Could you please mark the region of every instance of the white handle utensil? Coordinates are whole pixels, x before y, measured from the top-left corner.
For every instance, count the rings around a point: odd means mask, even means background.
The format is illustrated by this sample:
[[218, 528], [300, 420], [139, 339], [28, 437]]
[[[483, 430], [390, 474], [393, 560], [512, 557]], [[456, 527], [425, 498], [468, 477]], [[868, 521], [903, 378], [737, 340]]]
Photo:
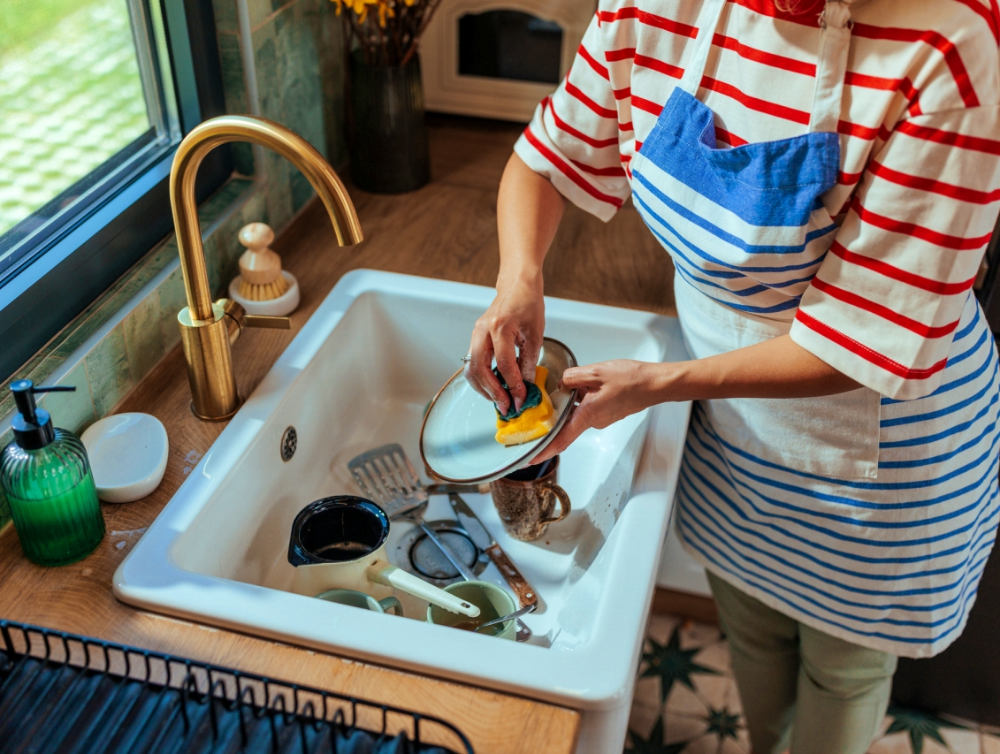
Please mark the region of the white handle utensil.
[[481, 610], [474, 605], [428, 583], [394, 566], [390, 566], [377, 573], [376, 578], [379, 582], [425, 600], [432, 604], [454, 613], [458, 613], [474, 618], [479, 616]]

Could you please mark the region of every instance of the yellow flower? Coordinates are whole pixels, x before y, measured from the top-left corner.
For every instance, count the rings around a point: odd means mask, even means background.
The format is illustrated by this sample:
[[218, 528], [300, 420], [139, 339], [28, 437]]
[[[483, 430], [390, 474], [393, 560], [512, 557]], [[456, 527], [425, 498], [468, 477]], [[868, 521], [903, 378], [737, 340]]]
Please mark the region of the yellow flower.
[[[356, 14], [359, 23], [363, 24], [366, 20], [371, 6], [376, 6], [381, 27], [386, 27], [386, 18], [392, 18], [396, 16], [394, 8], [398, 0], [331, 0], [337, 7], [338, 16], [344, 6]], [[417, 0], [402, 0], [408, 7], [415, 4]]]

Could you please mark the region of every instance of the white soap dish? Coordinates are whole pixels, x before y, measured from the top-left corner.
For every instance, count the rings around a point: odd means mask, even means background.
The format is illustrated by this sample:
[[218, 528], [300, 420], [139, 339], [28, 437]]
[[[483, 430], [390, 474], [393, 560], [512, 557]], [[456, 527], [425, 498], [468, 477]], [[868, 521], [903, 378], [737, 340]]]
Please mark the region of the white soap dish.
[[82, 435], [81, 439], [87, 451], [99, 499], [109, 503], [122, 503], [135, 501], [144, 498], [155, 490], [164, 476], [169, 448], [167, 433], [162, 423], [153, 416], [142, 413], [123, 413], [104, 418], [90, 426]]
[[259, 301], [252, 301], [239, 295], [239, 290], [242, 279], [239, 275], [230, 282], [229, 289], [229, 298], [240, 304], [248, 314], [256, 315], [285, 316], [292, 313], [298, 306], [300, 301], [300, 292], [299, 285], [295, 277], [285, 269], [281, 273], [290, 286], [282, 295], [274, 299]]

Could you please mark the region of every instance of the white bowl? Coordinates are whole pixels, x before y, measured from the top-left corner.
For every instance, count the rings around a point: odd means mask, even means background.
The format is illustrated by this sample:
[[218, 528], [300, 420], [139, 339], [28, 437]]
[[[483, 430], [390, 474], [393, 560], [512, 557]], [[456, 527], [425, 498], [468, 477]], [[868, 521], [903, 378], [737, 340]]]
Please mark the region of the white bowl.
[[239, 289], [242, 279], [239, 275], [231, 281], [229, 288], [229, 298], [242, 305], [247, 314], [273, 316], [285, 316], [290, 314], [298, 307], [300, 300], [300, 289], [296, 278], [288, 271], [282, 269], [282, 274], [289, 284], [289, 288], [279, 298], [261, 301], [252, 301], [239, 295]]
[[89, 458], [99, 498], [108, 503], [132, 502], [144, 498], [156, 489], [164, 475], [168, 454], [168, 436], [162, 423], [153, 416], [142, 413], [123, 413], [104, 418], [90, 426], [81, 437]]

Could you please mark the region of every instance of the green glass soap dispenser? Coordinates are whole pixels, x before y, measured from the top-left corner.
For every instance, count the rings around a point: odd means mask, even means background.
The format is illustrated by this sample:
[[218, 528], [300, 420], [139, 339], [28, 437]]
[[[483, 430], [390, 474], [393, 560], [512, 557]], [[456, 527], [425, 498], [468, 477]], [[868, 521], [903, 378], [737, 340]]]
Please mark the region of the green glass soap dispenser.
[[48, 412], [36, 407], [34, 393], [76, 389], [72, 387], [38, 388], [29, 379], [11, 383], [18, 412], [12, 422], [14, 440], [0, 453], [0, 485], [9, 503], [15, 528], [26, 556], [35, 563], [47, 566], [65, 565], [80, 560], [96, 548], [105, 533], [105, 526], [87, 454], [83, 444], [72, 432], [54, 427]]

